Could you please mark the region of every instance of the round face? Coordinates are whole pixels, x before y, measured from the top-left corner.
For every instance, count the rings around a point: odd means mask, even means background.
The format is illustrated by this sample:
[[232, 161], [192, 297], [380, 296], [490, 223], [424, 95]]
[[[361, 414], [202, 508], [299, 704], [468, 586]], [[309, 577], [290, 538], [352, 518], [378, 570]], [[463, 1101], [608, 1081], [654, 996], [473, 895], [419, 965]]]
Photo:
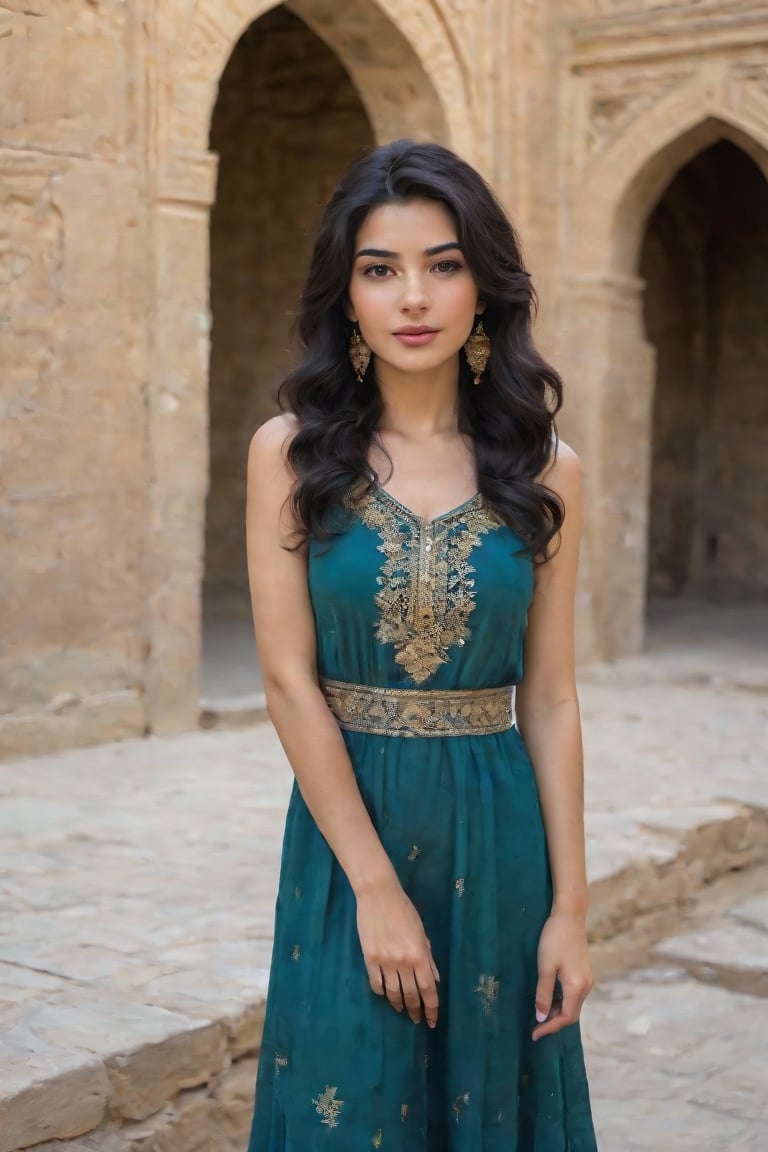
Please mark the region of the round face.
[[457, 354], [472, 330], [475, 316], [485, 310], [478, 298], [477, 287], [458, 244], [456, 228], [450, 213], [440, 202], [418, 199], [404, 203], [392, 203], [377, 207], [368, 215], [356, 238], [354, 262], [349, 287], [349, 318], [359, 324], [361, 334], [378, 360], [377, 367], [408, 373], [431, 372], [456, 359]]

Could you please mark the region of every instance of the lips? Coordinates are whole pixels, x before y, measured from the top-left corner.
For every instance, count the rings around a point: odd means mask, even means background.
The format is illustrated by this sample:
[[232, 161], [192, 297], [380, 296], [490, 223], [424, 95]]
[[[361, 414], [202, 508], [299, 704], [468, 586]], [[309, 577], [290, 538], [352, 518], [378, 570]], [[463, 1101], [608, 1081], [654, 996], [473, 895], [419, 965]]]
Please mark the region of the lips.
[[409, 326], [395, 332], [394, 336], [403, 344], [410, 347], [417, 347], [429, 343], [439, 334], [438, 330], [430, 328], [426, 326]]

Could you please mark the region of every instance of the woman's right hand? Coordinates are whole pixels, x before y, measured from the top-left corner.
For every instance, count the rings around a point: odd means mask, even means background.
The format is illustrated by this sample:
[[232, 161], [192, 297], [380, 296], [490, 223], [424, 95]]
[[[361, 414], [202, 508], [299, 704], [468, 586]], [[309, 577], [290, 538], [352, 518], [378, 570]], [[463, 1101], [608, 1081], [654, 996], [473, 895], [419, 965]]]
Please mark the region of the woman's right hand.
[[438, 995], [436, 986], [439, 976], [420, 916], [394, 876], [380, 888], [372, 889], [357, 897], [357, 927], [371, 987], [376, 994], [386, 996], [393, 1008], [400, 1012], [405, 1009], [413, 1022], [417, 1024], [424, 1015], [430, 1028], [436, 1027], [438, 1015]]

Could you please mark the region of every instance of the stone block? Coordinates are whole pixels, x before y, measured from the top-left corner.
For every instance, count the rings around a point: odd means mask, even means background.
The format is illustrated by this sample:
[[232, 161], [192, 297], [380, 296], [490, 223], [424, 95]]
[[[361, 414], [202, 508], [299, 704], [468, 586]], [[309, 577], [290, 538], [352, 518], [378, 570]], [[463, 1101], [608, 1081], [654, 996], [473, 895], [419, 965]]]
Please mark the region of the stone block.
[[17, 1031], [4, 1029], [0, 1044], [0, 1152], [12, 1152], [53, 1139], [67, 1139], [86, 1133], [100, 1124], [105, 1115], [110, 1086], [104, 1064], [93, 1054], [56, 1048], [42, 1043], [36, 1037], [31, 1044], [20, 1037]]
[[222, 1077], [213, 1091], [211, 1116], [213, 1131], [235, 1149], [240, 1149], [246, 1146], [253, 1114], [258, 1060], [250, 1058], [237, 1061]]
[[218, 1024], [205, 1027], [188, 1028], [158, 1043], [151, 1044], [128, 1054], [110, 1057], [105, 1061], [111, 1085], [110, 1110], [114, 1115], [131, 1120], [142, 1120], [151, 1115], [184, 1089], [204, 1084], [220, 1073], [227, 1063], [227, 1056], [224, 1030]]
[[134, 688], [121, 692], [100, 694], [73, 701], [66, 707], [51, 711], [10, 712], [0, 717], [0, 758], [8, 759], [90, 746], [138, 737], [145, 733], [144, 697]]
[[200, 1091], [184, 1093], [156, 1114], [149, 1117], [141, 1124], [127, 1125], [121, 1130], [123, 1152], [225, 1152], [214, 1140], [210, 1122], [211, 1112], [211, 1101], [207, 1092]]
[[0, 74], [4, 81], [4, 110], [2, 142], [17, 148], [34, 148], [53, 152], [95, 156], [106, 159], [120, 156], [125, 146], [128, 132], [128, 58], [124, 27], [78, 27], [66, 18], [60, 23], [28, 11], [12, 20], [9, 35], [0, 38]]

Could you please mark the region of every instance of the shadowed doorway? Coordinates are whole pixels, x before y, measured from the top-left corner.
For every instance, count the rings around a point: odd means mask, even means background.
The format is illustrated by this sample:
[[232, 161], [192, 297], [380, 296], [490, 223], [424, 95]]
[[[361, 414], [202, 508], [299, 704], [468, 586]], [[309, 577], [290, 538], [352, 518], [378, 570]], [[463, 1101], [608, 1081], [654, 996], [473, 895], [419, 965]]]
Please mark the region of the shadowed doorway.
[[688, 627], [692, 640], [706, 627], [717, 604], [727, 608], [731, 627], [751, 632], [751, 612], [760, 614], [768, 601], [768, 223], [768, 182], [753, 161], [733, 143], [721, 140], [697, 155], [673, 179], [648, 220], [639, 267], [646, 286], [644, 311], [647, 335], [657, 350], [657, 377], [654, 397], [648, 565], [649, 623], [651, 629]]
[[261, 688], [251, 624], [245, 551], [245, 489], [248, 443], [257, 426], [276, 412], [275, 391], [291, 361], [290, 330], [309, 259], [314, 231], [323, 205], [347, 163], [374, 144], [372, 130], [358, 94], [336, 55], [297, 17], [280, 5], [253, 23], [238, 42], [223, 73], [211, 125], [210, 146], [220, 157], [216, 202], [211, 215], [210, 484], [206, 508], [205, 573], [203, 589], [203, 637], [202, 700], [203, 716], [259, 707]]

